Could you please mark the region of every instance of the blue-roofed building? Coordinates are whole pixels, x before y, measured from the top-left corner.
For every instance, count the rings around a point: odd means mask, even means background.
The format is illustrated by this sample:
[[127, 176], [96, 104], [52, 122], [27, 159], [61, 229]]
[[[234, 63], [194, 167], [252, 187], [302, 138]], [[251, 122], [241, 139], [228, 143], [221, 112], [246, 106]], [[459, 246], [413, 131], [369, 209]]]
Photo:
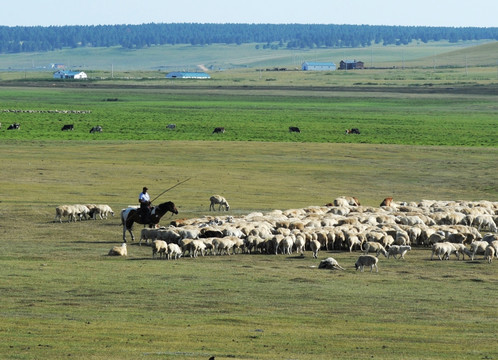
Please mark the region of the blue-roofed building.
[[304, 62], [302, 65], [302, 70], [305, 71], [332, 71], [336, 70], [336, 66], [335, 63], [331, 62]]
[[173, 79], [173, 78], [184, 79], [209, 79], [211, 78], [209, 74], [202, 72], [171, 72], [166, 75], [166, 78]]

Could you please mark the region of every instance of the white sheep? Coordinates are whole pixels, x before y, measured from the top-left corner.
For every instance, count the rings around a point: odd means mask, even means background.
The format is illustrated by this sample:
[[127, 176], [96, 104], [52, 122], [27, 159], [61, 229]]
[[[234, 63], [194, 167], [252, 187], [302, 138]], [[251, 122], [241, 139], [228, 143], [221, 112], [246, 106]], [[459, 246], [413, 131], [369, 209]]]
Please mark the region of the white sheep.
[[378, 268], [377, 264], [378, 262], [378, 258], [372, 255], [360, 255], [355, 264], [355, 266], [356, 270], [360, 269], [361, 272], [363, 272], [365, 266], [370, 266], [372, 272], [374, 267], [376, 268], [376, 272], [378, 272]]
[[475, 241], [470, 244], [471, 260], [474, 260], [475, 256], [478, 252], [480, 253], [484, 253], [486, 248], [489, 244], [487, 241], [481, 241], [483, 240], [479, 241]]
[[396, 235], [394, 243], [397, 245], [410, 245], [410, 238], [407, 232], [403, 230], [398, 230], [397, 232], [396, 230]]
[[497, 226], [495, 222], [494, 221], [492, 216], [488, 214], [483, 214], [485, 215], [479, 215], [475, 217], [474, 222], [474, 226], [477, 226], [478, 230], [481, 231], [481, 229], [488, 229], [492, 232], [498, 232]]
[[344, 206], [342, 205], [351, 206], [360, 206], [360, 204], [357, 198], [356, 197], [348, 196], [341, 196], [333, 200], [334, 207], [335, 206]]
[[296, 252], [302, 254], [300, 255], [304, 255], [305, 243], [306, 245], [305, 237], [301, 234], [297, 234], [296, 237], [294, 244], [295, 248], [296, 248]]
[[[388, 254], [387, 258], [393, 257], [396, 259], [397, 259], [397, 255], [401, 255], [400, 248], [400, 247], [404, 245], [391, 245], [388, 250], [387, 249]], [[403, 246], [407, 246], [409, 245], [405, 245]]]
[[318, 253], [321, 247], [321, 243], [319, 241], [315, 240], [311, 240], [310, 243], [310, 248], [312, 252], [313, 256], [313, 258], [317, 258], [318, 257]]
[[226, 199], [223, 197], [219, 195], [214, 195], [210, 197], [210, 206], [209, 210], [215, 210], [215, 205], [218, 204], [219, 204], [218, 211], [219, 211], [223, 208], [221, 207], [225, 208], [226, 211], [228, 211], [230, 207]]
[[[98, 204], [93, 206], [93, 212], [94, 218], [98, 215], [100, 219], [107, 219], [110, 214], [113, 218], [114, 216], [114, 212], [110, 206], [106, 204]], [[92, 211], [92, 209], [89, 210]]]
[[291, 235], [287, 236], [285, 236], [280, 243], [280, 245], [283, 254], [291, 255], [292, 254], [292, 250], [294, 243], [294, 237]]
[[127, 245], [126, 243], [122, 243], [121, 246], [115, 246], [109, 250], [108, 256], [127, 256]]
[[78, 215], [77, 210], [77, 208], [72, 205], [61, 205], [56, 207], [56, 215], [54, 221], [54, 222], [58, 220], [60, 222], [62, 222], [62, 217], [66, 217], [68, 218], [68, 222], [75, 221], [76, 221], [76, 216]]
[[180, 234], [173, 229], [171, 228], [158, 228], [156, 234], [156, 239], [165, 241], [168, 243], [178, 243], [178, 242], [181, 238]]
[[491, 263], [494, 256], [495, 256], [496, 252], [495, 248], [494, 248], [491, 244], [487, 246], [484, 253], [484, 258], [489, 262], [487, 263]]
[[227, 238], [215, 238], [217, 239], [213, 239], [214, 254], [218, 254], [221, 255], [225, 254], [230, 255], [230, 252], [233, 251], [234, 242], [231, 240]]
[[377, 257], [381, 254], [383, 254], [387, 258], [388, 254], [384, 247], [380, 243], [372, 241], [368, 241], [363, 244], [363, 248], [364, 254], [368, 254], [369, 251], [375, 252]]
[[325, 268], [323, 269], [327, 269], [336, 270], [336, 269], [345, 270], [344, 268], [339, 265], [339, 264], [334, 258], [330, 257], [321, 261], [318, 267], [320, 269]]
[[157, 238], [157, 233], [159, 229], [151, 228], [143, 228], [142, 230], [141, 228], [141, 233], [139, 242], [139, 246], [141, 246], [142, 239], [143, 240], [145, 240], [146, 244], [149, 244], [149, 240], [152, 241], [156, 240]]
[[201, 240], [195, 239], [188, 243], [187, 247], [189, 251], [190, 257], [196, 258], [200, 252], [202, 257], [203, 256], [205, 255], [206, 248], [206, 244]]
[[361, 249], [362, 245], [362, 243], [358, 237], [359, 236], [354, 235], [353, 236], [349, 236], [347, 240], [350, 253], [351, 251], [352, 253], [353, 248], [357, 247], [357, 248]]
[[471, 255], [471, 253], [466, 247], [463, 243], [452, 243], [453, 247], [455, 247], [456, 251], [456, 255], [458, 260], [459, 260], [459, 254], [462, 254], [462, 258], [463, 260], [465, 259], [465, 255], [468, 255], [470, 259]]
[[433, 260], [433, 256], [436, 254], [438, 256], [439, 260], [443, 260], [444, 259], [449, 260], [450, 255], [454, 253], [455, 253], [458, 258], [458, 255], [457, 250], [453, 244], [448, 242], [439, 242], [441, 243], [436, 243], [432, 245], [432, 249], [431, 260]]
[[165, 241], [161, 240], [154, 240], [152, 243], [152, 257], [154, 258], [156, 254], [159, 254], [160, 259], [161, 258], [166, 255], [167, 249], [167, 244]]
[[168, 260], [172, 259], [176, 260], [182, 256], [182, 251], [180, 247], [176, 244], [171, 243], [167, 245], [167, 258]]
[[76, 208], [76, 211], [80, 220], [83, 218], [86, 220], [87, 219], [90, 217], [90, 210], [87, 206], [80, 204], [74, 204], [76, 205], [72, 205]]

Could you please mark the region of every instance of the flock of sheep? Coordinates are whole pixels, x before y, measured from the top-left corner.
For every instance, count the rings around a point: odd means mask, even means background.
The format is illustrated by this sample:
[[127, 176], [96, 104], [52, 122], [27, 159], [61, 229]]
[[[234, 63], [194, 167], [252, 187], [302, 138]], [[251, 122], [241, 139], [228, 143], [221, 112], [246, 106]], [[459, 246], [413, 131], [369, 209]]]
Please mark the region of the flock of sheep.
[[97, 217], [101, 219], [107, 219], [109, 215], [114, 217], [114, 213], [112, 209], [109, 205], [103, 204], [95, 205], [97, 204], [88, 204], [84, 205], [80, 204], [75, 204], [73, 205], [61, 205], [56, 207], [56, 213], [55, 217], [54, 222], [62, 222], [62, 218], [67, 218], [68, 222], [70, 222], [85, 219], [97, 219]]
[[[473, 259], [481, 253], [489, 263], [498, 255], [498, 237], [496, 224], [498, 220], [498, 202], [482, 201], [446, 201], [426, 200], [416, 203], [397, 203], [388, 198], [378, 207], [361, 206], [357, 198], [342, 196], [327, 205], [285, 210], [275, 210], [267, 213], [255, 212], [241, 217], [225, 216], [221, 217], [207, 216], [200, 218], [175, 220], [167, 227], [142, 229], [139, 245], [144, 241], [151, 245], [153, 258], [177, 259], [183, 256], [228, 255], [240, 253], [294, 254], [304, 255], [305, 251], [311, 251], [313, 258], [318, 258], [319, 250], [362, 251], [355, 265], [356, 269], [363, 271], [365, 266], [378, 271], [378, 256], [383, 255], [387, 258], [403, 259], [413, 246], [425, 247], [432, 250], [431, 259], [435, 256], [440, 260], [448, 260], [452, 254], [458, 259]], [[334, 258], [327, 258], [320, 263], [320, 268], [343, 269]], [[126, 244], [112, 248], [109, 254], [127, 255]], [[211, 199], [210, 209], [214, 211], [214, 205], [222, 203], [229, 210], [228, 203], [220, 198]]]

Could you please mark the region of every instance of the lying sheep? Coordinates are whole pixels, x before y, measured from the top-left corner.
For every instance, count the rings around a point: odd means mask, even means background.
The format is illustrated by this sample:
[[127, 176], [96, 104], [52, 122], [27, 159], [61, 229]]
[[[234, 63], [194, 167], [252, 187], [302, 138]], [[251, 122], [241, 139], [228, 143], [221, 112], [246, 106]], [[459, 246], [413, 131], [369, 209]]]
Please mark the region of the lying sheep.
[[167, 249], [167, 244], [165, 241], [161, 240], [154, 240], [152, 243], [152, 257], [154, 258], [156, 254], [159, 254], [160, 259], [161, 258], [166, 255]]
[[397, 259], [397, 255], [400, 255], [399, 259], [400, 258], [404, 259], [404, 255], [407, 254], [405, 253], [411, 250], [411, 246], [409, 245], [393, 245], [389, 248], [387, 257], [388, 259], [391, 255], [392, 256], [396, 259]]
[[115, 246], [109, 250], [108, 256], [127, 256], [127, 247], [126, 243], [122, 243], [122, 245], [120, 246]]
[[355, 265], [356, 270], [360, 269], [361, 272], [363, 272], [365, 266], [369, 266], [371, 267], [371, 271], [372, 273], [374, 267], [376, 268], [376, 272], [378, 272], [378, 268], [377, 264], [378, 262], [378, 258], [372, 255], [361, 255], [356, 262]]
[[381, 254], [383, 254], [387, 258], [388, 254], [384, 247], [380, 243], [371, 241], [368, 241], [363, 244], [364, 255], [369, 253], [369, 251], [375, 252], [377, 257]]
[[228, 203], [225, 198], [219, 195], [214, 195], [210, 197], [210, 206], [209, 210], [215, 210], [215, 205], [218, 204], [219, 206], [218, 211], [219, 211], [223, 208], [225, 208], [226, 211], [228, 211], [230, 207]]
[[345, 270], [344, 268], [339, 265], [339, 264], [334, 258], [330, 257], [321, 261], [318, 267], [320, 269], [324, 268], [325, 269], [329, 269], [334, 270], [338, 269], [341, 270]]

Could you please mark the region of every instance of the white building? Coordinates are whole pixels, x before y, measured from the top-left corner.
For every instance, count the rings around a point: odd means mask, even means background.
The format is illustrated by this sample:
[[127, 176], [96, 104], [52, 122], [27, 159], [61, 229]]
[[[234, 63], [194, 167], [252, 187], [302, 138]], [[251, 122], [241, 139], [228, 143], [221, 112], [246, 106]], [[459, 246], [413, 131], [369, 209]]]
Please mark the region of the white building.
[[87, 75], [85, 72], [75, 71], [71, 71], [59, 70], [53, 74], [53, 78], [56, 79], [87, 79]]
[[335, 63], [331, 62], [304, 62], [302, 65], [302, 70], [305, 71], [335, 71], [336, 67]]
[[211, 78], [209, 74], [202, 72], [171, 72], [166, 75], [166, 78], [193, 79], [209, 79]]

